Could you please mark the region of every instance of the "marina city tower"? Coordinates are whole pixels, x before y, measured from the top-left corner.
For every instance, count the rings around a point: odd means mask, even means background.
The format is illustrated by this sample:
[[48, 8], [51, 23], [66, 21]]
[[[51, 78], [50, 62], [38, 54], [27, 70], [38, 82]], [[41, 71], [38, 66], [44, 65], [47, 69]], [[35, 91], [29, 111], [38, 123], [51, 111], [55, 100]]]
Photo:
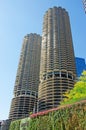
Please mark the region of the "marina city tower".
[[53, 8], [49, 8], [46, 12], [44, 16], [43, 26], [42, 41], [41, 55], [40, 72], [40, 82], [38, 94], [38, 99], [39, 111], [41, 111], [57, 107], [62, 99], [63, 99], [63, 93], [69, 89], [69, 90], [73, 88], [75, 80], [76, 74], [75, 60], [73, 44], [72, 39], [70, 24], [68, 13], [64, 8], [58, 7], [59, 8], [55, 7]]
[[29, 116], [29, 113], [34, 111], [35, 112], [37, 108], [38, 89], [39, 81], [39, 77], [40, 61], [41, 44], [41, 36], [37, 34], [29, 34], [24, 37], [24, 38], [21, 52], [19, 64], [17, 72], [15, 84], [14, 89], [14, 96], [12, 100], [9, 116], [10, 117], [8, 118], [13, 120], [23, 118]]

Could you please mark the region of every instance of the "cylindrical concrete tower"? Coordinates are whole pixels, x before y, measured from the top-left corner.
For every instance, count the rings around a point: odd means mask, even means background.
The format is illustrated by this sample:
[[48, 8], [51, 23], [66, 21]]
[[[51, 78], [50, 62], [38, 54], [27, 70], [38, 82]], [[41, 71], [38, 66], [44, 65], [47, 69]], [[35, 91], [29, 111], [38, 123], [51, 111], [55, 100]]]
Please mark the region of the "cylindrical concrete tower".
[[36, 110], [38, 94], [39, 78], [40, 62], [41, 43], [41, 36], [36, 34], [29, 34], [25, 36], [24, 39], [21, 52], [19, 64], [17, 73], [16, 78], [14, 89], [14, 98], [12, 100], [11, 107], [9, 115], [9, 119], [15, 120], [16, 119], [23, 118], [27, 116], [29, 116], [29, 112], [37, 111]]
[[72, 40], [72, 38], [70, 24], [68, 13], [66, 10], [60, 7], [53, 7], [55, 8], [51, 8], [45, 13], [44, 17], [43, 28], [42, 41], [41, 56], [40, 75], [40, 82], [38, 95], [39, 105], [39, 111], [41, 111], [56, 107], [58, 106], [60, 102], [63, 98], [63, 93], [69, 89], [72, 89], [74, 85], [74, 81], [76, 76], [76, 70], [75, 63], [74, 50]]

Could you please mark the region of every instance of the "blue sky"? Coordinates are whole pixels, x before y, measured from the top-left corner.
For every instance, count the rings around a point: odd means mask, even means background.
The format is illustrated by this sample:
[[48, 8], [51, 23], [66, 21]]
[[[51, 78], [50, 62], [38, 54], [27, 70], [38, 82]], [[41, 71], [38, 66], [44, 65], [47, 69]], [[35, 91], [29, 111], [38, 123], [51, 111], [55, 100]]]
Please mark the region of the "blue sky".
[[26, 34], [33, 33], [35, 33], [42, 34], [42, 30], [43, 16], [48, 9], [54, 6], [61, 6], [66, 9], [69, 13], [71, 26], [73, 41], [75, 53], [75, 56], [81, 57], [86, 59], [86, 15], [84, 12], [82, 1], [83, 0], [0, 0], [0, 120], [9, 118], [8, 117], [9, 112], [12, 96], [13, 98], [13, 91], [16, 75], [18, 65], [23, 38]]

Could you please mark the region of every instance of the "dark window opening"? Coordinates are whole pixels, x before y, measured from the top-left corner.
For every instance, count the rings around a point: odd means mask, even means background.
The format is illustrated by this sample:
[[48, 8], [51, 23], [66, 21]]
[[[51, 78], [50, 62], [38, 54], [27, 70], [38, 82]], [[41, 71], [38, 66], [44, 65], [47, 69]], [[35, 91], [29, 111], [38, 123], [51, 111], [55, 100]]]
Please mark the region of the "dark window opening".
[[22, 91], [22, 94], [25, 94], [25, 91]]
[[47, 78], [52, 78], [52, 75], [48, 75]]
[[68, 73], [68, 78], [72, 79], [72, 75], [69, 75]]
[[62, 73], [61, 76], [61, 77], [65, 77], [66, 79], [67, 75]]

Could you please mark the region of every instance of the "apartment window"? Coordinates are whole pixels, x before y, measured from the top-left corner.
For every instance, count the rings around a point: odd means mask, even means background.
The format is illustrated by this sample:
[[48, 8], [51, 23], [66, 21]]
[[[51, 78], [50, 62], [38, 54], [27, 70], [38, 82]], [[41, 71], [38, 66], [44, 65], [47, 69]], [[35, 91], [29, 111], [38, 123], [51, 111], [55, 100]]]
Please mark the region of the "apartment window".
[[22, 91], [22, 94], [25, 94], [25, 91]]
[[57, 77], [61, 76], [60, 75], [60, 73], [58, 72], [54, 72], [54, 76]]
[[61, 77], [65, 77], [66, 79], [67, 75], [66, 72], [61, 72]]
[[68, 78], [72, 79], [72, 74], [68, 74]]
[[28, 91], [27, 90], [26, 95], [30, 95], [30, 91]]

